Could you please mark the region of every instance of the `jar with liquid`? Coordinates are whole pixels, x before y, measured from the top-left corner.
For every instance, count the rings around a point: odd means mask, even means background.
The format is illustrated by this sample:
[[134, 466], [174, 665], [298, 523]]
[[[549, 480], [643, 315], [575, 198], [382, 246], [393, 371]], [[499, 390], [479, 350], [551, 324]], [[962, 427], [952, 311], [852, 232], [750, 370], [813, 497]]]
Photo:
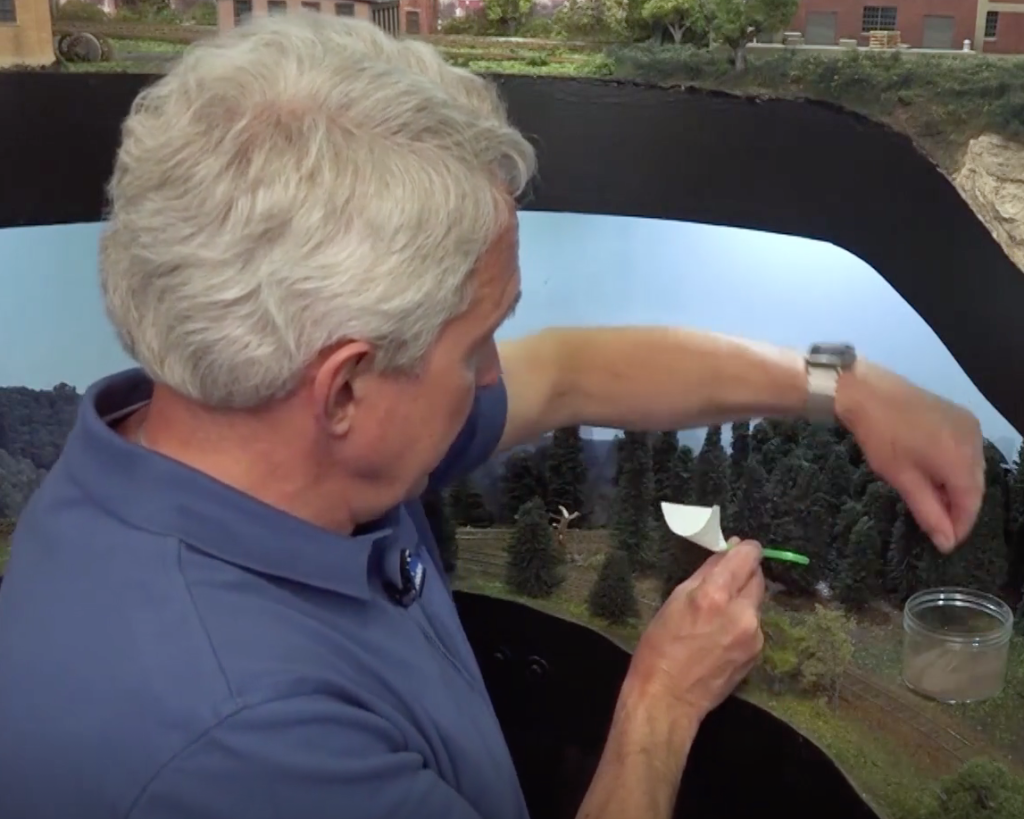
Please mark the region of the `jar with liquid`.
[[995, 596], [962, 588], [938, 588], [918, 592], [909, 599], [904, 607], [903, 681], [911, 689], [922, 695], [947, 703], [967, 703], [988, 699], [1000, 693], [1005, 683], [1014, 616], [1009, 606]]

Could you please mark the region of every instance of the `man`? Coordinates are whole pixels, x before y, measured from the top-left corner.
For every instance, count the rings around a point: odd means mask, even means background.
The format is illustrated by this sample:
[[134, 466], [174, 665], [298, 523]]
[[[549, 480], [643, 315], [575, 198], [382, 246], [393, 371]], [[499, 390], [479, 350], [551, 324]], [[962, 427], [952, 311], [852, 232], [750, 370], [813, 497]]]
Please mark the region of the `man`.
[[[571, 423], [635, 429], [681, 428], [745, 417], [834, 413], [856, 436], [873, 468], [898, 489], [941, 550], [950, 550], [968, 534], [980, 505], [983, 472], [979, 428], [972, 416], [837, 347], [814, 357], [679, 328], [554, 329], [497, 348], [493, 335], [519, 299], [515, 198], [534, 171], [534, 152], [508, 123], [492, 88], [419, 43], [392, 40], [368, 24], [343, 19], [295, 17], [262, 22], [196, 47], [137, 101], [127, 122], [110, 189], [111, 211], [101, 250], [102, 285], [111, 322], [142, 369], [112, 376], [89, 388], [64, 453], [20, 519], [0, 603], [0, 816], [90, 819], [525, 819], [526, 811], [511, 760], [447, 588], [417, 497], [474, 469], [494, 453]], [[593, 819], [668, 818], [696, 727], [749, 670], [761, 647], [759, 611], [764, 591], [758, 544], [741, 542], [678, 588], [644, 633], [625, 682], [603, 758], [578, 815]]]

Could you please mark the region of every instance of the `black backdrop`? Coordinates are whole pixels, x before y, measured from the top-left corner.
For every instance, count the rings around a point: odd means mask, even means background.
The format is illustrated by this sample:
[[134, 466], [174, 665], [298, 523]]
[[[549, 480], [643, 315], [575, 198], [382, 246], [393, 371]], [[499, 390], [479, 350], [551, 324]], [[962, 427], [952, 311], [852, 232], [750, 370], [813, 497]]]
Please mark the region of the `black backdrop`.
[[[984, 395], [1019, 430], [1024, 429], [1024, 348], [1016, 329], [1024, 301], [1024, 278], [946, 178], [907, 138], [878, 123], [823, 103], [759, 98], [595, 80], [497, 76], [514, 121], [539, 147], [540, 173], [525, 208], [643, 216], [711, 223], [807, 236], [842, 246], [872, 265], [923, 316]], [[102, 217], [104, 184], [110, 172], [121, 123], [137, 93], [153, 76], [11, 72], [0, 74], [0, 227], [96, 221]]]
[[[1024, 347], [1014, 330], [1024, 299], [1024, 279], [942, 173], [904, 137], [883, 126], [823, 103], [743, 98], [717, 93], [646, 87], [637, 84], [550, 78], [498, 77], [513, 119], [539, 146], [541, 172], [524, 207], [531, 209], [630, 215], [704, 222], [807, 236], [837, 244], [869, 262], [924, 317], [991, 403], [1018, 429], [1024, 429]], [[514, 754], [535, 819], [570, 818], [596, 761], [628, 655], [591, 631], [516, 604], [461, 594], [458, 602]], [[0, 227], [98, 221], [102, 217], [105, 181], [111, 171], [120, 125], [136, 94], [152, 76], [27, 73], [0, 73]], [[760, 816], [768, 803], [791, 819], [828, 815], [843, 819], [874, 819], [875, 815], [825, 755], [785, 723], [733, 697], [705, 723], [684, 778], [678, 814], [687, 818]]]

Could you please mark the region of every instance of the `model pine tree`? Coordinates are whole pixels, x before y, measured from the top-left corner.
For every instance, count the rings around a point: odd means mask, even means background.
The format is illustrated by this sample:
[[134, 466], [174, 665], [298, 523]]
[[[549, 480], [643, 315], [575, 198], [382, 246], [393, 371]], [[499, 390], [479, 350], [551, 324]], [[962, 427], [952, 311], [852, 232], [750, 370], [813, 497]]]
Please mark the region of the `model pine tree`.
[[729, 458], [730, 464], [730, 486], [734, 487], [741, 482], [745, 467], [750, 457], [751, 449], [751, 426], [748, 419], [731, 423], [731, 442]]
[[506, 586], [515, 593], [534, 598], [548, 598], [565, 580], [565, 566], [558, 553], [545, 506], [541, 498], [534, 498], [522, 506], [518, 512], [512, 536], [507, 545]]
[[546, 491], [545, 482], [536, 465], [534, 453], [526, 450], [511, 452], [504, 463], [499, 483], [501, 492], [502, 520], [507, 523], [514, 523], [519, 509], [535, 497], [544, 498]]
[[768, 478], [759, 462], [752, 458], [745, 465], [739, 482], [734, 491], [734, 510], [730, 518], [730, 535], [735, 535], [745, 539], [754, 539], [766, 544], [771, 535], [771, 520], [769, 516], [769, 501], [767, 491]]
[[827, 499], [821, 492], [822, 484], [821, 473], [815, 466], [804, 459], [804, 451], [794, 447], [789, 455], [779, 461], [769, 481], [767, 491], [770, 526], [769, 545], [803, 554], [810, 558], [809, 566], [800, 566], [772, 561], [765, 564], [766, 576], [783, 585], [793, 594], [810, 594], [820, 580], [824, 579], [831, 539], [832, 521], [829, 514]]
[[662, 601], [666, 600], [677, 586], [686, 580], [711, 556], [711, 552], [684, 538], [676, 536], [663, 524], [659, 532], [659, 567], [660, 593]]
[[436, 491], [431, 491], [424, 495], [422, 501], [425, 513], [433, 536], [437, 545], [442, 563], [443, 571], [450, 576], [454, 574], [457, 567], [458, 552], [457, 529], [449, 508], [449, 501], [447, 495]]
[[900, 500], [897, 509], [897, 516], [887, 561], [885, 584], [894, 601], [901, 604], [913, 594], [922, 589], [942, 585], [944, 581], [944, 568], [941, 557], [935, 549], [928, 536], [922, 531], [906, 504]]
[[465, 476], [452, 484], [448, 491], [449, 505], [450, 512], [458, 526], [490, 527], [493, 523], [493, 517], [487, 507], [483, 497], [470, 476]]
[[1003, 589], [1008, 575], [1008, 551], [1005, 539], [1005, 509], [1003, 492], [996, 474], [991, 467], [988, 471], [988, 482], [976, 523], [968, 538], [953, 554], [941, 558], [944, 582], [950, 585], [962, 586], [997, 595]]
[[707, 506], [719, 505], [724, 508], [728, 503], [729, 494], [728, 471], [728, 457], [722, 442], [722, 429], [720, 425], [713, 425], [708, 427], [703, 445], [696, 458], [694, 473], [695, 491], [695, 500], [698, 505]]
[[879, 589], [878, 565], [876, 555], [880, 553], [881, 547], [875, 527], [870, 518], [864, 516], [854, 526], [843, 554], [841, 555], [833, 588], [837, 599], [847, 608], [855, 610], [866, 608], [878, 595]]
[[546, 463], [547, 507], [549, 512], [557, 514], [561, 505], [570, 512], [578, 511], [582, 513], [584, 502], [584, 493], [587, 480], [587, 471], [584, 459], [583, 444], [579, 426], [560, 428], [554, 432]]
[[652, 445], [653, 498], [652, 511], [656, 519], [660, 517], [660, 502], [665, 501], [680, 503], [678, 497], [673, 495], [672, 477], [675, 466], [675, 460], [680, 448], [677, 431], [664, 431], [657, 434]]
[[876, 480], [869, 484], [863, 496], [862, 505], [865, 513], [873, 522], [882, 545], [882, 552], [879, 556], [880, 562], [884, 564], [887, 556], [892, 539], [893, 529], [896, 523], [898, 516], [900, 497], [896, 490], [888, 484], [881, 480]]
[[1018, 599], [1024, 601], [1024, 561], [1024, 443], [1023, 441], [1013, 464], [1013, 470], [1008, 483], [1008, 498], [1009, 512], [1007, 544], [1008, 548], [1008, 588], [1018, 593]]
[[833, 518], [837, 516], [844, 505], [851, 499], [854, 471], [848, 460], [847, 451], [841, 446], [835, 443], [830, 448], [824, 467], [822, 476], [823, 492], [829, 500], [829, 511]]
[[834, 587], [836, 578], [842, 558], [846, 553], [851, 533], [856, 525], [864, 515], [863, 508], [859, 502], [851, 500], [843, 505], [836, 519], [832, 534], [832, 541], [826, 559], [826, 566], [825, 573], [830, 586]]
[[687, 445], [680, 445], [673, 459], [669, 484], [668, 497], [671, 502], [692, 505], [694, 502], [695, 484], [694, 480], [695, 456], [692, 448]]
[[613, 511], [613, 527], [614, 547], [627, 555], [635, 571], [647, 571], [656, 565], [656, 547], [651, 541], [653, 488], [652, 455], [649, 437], [646, 433], [626, 431], [617, 444], [618, 460], [617, 470], [619, 476]]
[[639, 610], [633, 582], [630, 557], [620, 550], [614, 548], [606, 555], [597, 578], [594, 583], [588, 596], [588, 609], [591, 615], [612, 624], [623, 624], [639, 616]]

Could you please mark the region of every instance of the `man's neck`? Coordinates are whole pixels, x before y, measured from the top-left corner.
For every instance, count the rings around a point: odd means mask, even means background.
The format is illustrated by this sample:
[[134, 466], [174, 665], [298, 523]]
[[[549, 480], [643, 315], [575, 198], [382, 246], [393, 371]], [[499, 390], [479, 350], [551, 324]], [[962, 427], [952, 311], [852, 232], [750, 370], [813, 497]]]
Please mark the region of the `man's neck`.
[[340, 477], [331, 473], [318, 455], [314, 432], [303, 429], [294, 419], [295, 413], [285, 404], [253, 412], [212, 410], [200, 406], [157, 384], [151, 402], [123, 424], [119, 431], [129, 440], [188, 466], [282, 511], [332, 531], [348, 534], [358, 525], [347, 502], [355, 496]]

